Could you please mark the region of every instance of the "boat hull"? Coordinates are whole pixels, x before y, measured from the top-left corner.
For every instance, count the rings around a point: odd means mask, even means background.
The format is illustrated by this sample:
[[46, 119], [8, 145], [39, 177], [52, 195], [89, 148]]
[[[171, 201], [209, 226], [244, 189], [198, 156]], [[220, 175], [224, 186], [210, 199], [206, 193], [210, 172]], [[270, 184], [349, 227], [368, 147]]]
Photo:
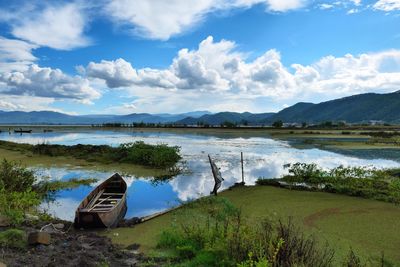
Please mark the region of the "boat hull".
[[[126, 195], [126, 191], [127, 187], [125, 182], [119, 174], [115, 174], [105, 181], [93, 190], [82, 202], [79, 206], [76, 211], [74, 225], [77, 228], [111, 228], [116, 227], [121, 219], [123, 219], [126, 214], [127, 210]], [[87, 207], [94, 198], [102, 192], [107, 192], [110, 181], [117, 181], [120, 180], [123, 187], [120, 192], [121, 197], [116, 205], [112, 209], [101, 211], [97, 211], [94, 209], [88, 209]]]

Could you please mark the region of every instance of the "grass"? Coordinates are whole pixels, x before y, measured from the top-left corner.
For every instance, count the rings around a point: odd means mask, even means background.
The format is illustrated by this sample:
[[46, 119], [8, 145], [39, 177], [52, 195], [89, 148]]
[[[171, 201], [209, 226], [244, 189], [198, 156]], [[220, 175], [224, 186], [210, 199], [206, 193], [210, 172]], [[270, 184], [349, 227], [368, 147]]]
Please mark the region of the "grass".
[[15, 248], [22, 249], [27, 245], [26, 234], [24, 231], [17, 229], [6, 229], [8, 230], [1, 231], [0, 234], [0, 248]]
[[[239, 187], [222, 193], [219, 195], [225, 197], [242, 210], [244, 216], [257, 221], [261, 217], [268, 217], [274, 219], [286, 218], [291, 216], [296, 223], [304, 229], [306, 233], [315, 234], [319, 240], [326, 240], [336, 250], [335, 259], [339, 262], [347, 256], [350, 247], [361, 257], [375, 262], [379, 261], [382, 250], [386, 258], [392, 262], [400, 262], [400, 255], [398, 251], [400, 244], [400, 235], [396, 235], [400, 227], [400, 207], [388, 203], [322, 192], [294, 191], [286, 189], [264, 186]], [[150, 253], [156, 246], [158, 238], [163, 229], [167, 228], [176, 218], [173, 211], [132, 228], [118, 228], [105, 233], [116, 243], [127, 246], [136, 243], [141, 245], [140, 249], [146, 253]]]

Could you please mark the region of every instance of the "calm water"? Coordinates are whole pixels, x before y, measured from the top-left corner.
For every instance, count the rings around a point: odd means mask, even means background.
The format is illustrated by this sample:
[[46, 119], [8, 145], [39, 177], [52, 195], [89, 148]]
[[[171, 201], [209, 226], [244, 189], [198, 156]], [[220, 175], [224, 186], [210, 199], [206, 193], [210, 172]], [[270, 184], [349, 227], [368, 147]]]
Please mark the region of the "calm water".
[[[349, 156], [317, 149], [297, 149], [290, 146], [287, 142], [275, 140], [258, 133], [253, 137], [247, 135], [243, 137], [230, 134], [206, 134], [159, 132], [144, 132], [128, 130], [124, 131], [104, 131], [78, 130], [79, 132], [32, 133], [23, 135], [0, 133], [0, 139], [33, 144], [43, 143], [71, 145], [76, 144], [106, 144], [115, 146], [123, 143], [141, 140], [152, 144], [163, 143], [180, 146], [183, 157], [191, 173], [178, 176], [165, 184], [154, 185], [149, 181], [152, 177], [141, 177], [129, 174], [124, 177], [128, 184], [128, 210], [127, 217], [148, 215], [174, 206], [181, 202], [209, 194], [214, 184], [207, 157], [208, 153], [214, 158], [225, 180], [221, 188], [226, 188], [241, 179], [240, 158], [240, 152], [244, 152], [245, 162], [245, 178], [247, 184], [254, 184], [259, 177], [273, 178], [282, 176], [287, 171], [283, 168], [283, 164], [299, 162], [315, 163], [323, 167], [331, 168], [339, 165], [387, 167], [400, 167], [400, 162], [379, 158], [379, 153], [373, 159], [365, 159], [355, 156]], [[58, 194], [56, 202], [41, 205], [51, 213], [63, 219], [73, 220], [74, 212], [79, 203], [97, 184], [90, 186], [82, 186], [76, 189], [63, 191]], [[112, 175], [111, 173], [88, 170], [80, 168], [37, 168], [38, 175], [51, 177], [51, 179], [90, 178], [98, 178], [100, 182]]]

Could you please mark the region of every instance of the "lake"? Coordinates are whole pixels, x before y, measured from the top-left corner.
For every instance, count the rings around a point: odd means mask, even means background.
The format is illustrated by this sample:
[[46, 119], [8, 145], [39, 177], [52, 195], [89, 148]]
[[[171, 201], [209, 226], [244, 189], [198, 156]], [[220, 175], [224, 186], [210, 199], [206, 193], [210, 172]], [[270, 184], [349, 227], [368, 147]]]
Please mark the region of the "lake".
[[[36, 132], [29, 134], [17, 134], [5, 132], [0, 133], [0, 139], [9, 141], [34, 144], [43, 143], [70, 145], [79, 144], [104, 144], [116, 146], [122, 143], [141, 141], [152, 144], [163, 143], [173, 146], [180, 146], [182, 155], [189, 172], [179, 175], [172, 180], [161, 184], [155, 184], [151, 182], [151, 177], [144, 177], [136, 173], [123, 174], [128, 184], [128, 211], [126, 217], [143, 216], [152, 214], [175, 206], [182, 202], [197, 198], [209, 194], [213, 187], [214, 183], [207, 155], [210, 154], [220, 169], [224, 180], [221, 190], [225, 189], [241, 180], [240, 152], [244, 152], [244, 173], [246, 184], [252, 185], [259, 177], [272, 178], [280, 177], [288, 172], [282, 165], [299, 162], [315, 163], [325, 168], [332, 168], [340, 165], [349, 166], [373, 166], [379, 168], [400, 167], [400, 162], [393, 160], [381, 158], [378, 152], [375, 157], [369, 153], [368, 157], [348, 155], [312, 148], [300, 149], [292, 147], [288, 142], [276, 140], [261, 132], [231, 133], [204, 131], [166, 131], [150, 130], [142, 131], [130, 129], [122, 130], [93, 130], [76, 128], [72, 130], [62, 130], [48, 133]], [[83, 198], [100, 182], [111, 176], [113, 172], [105, 172], [70, 166], [72, 167], [36, 167], [35, 170], [39, 176], [47, 176], [52, 179], [67, 180], [71, 178], [96, 178], [100, 180], [91, 186], [81, 186], [75, 189], [62, 191], [57, 194], [55, 202], [45, 203], [41, 207], [61, 219], [73, 220], [75, 209]]]

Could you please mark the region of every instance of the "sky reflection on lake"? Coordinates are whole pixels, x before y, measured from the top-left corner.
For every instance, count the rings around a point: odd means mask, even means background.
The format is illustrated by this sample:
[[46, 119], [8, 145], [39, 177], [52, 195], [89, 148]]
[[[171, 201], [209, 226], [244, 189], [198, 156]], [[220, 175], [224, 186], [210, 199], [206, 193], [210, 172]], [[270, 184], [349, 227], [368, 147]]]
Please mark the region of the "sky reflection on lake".
[[[43, 143], [72, 145], [77, 144], [100, 144], [117, 145], [141, 140], [152, 144], [163, 143], [180, 146], [183, 157], [191, 173], [180, 175], [168, 183], [154, 185], [149, 182], [151, 177], [137, 177], [133, 175], [124, 177], [129, 185], [128, 192], [128, 210], [127, 217], [148, 215], [176, 205], [181, 201], [186, 201], [204, 195], [208, 195], [213, 186], [213, 180], [207, 157], [208, 153], [214, 158], [225, 180], [222, 185], [221, 189], [225, 189], [241, 179], [240, 158], [240, 152], [244, 152], [245, 164], [245, 179], [247, 184], [254, 184], [259, 177], [273, 178], [282, 176], [288, 171], [283, 168], [283, 164], [299, 162], [315, 163], [325, 168], [329, 168], [341, 165], [352, 166], [399, 167], [399, 163], [391, 160], [381, 159], [363, 159], [339, 154], [318, 149], [297, 149], [292, 147], [286, 142], [274, 140], [267, 136], [263, 137], [259, 134], [255, 137], [243, 137], [231, 135], [207, 135], [192, 133], [180, 133], [155, 131], [151, 132], [130, 131], [89, 131], [73, 132], [35, 133], [28, 135], [19, 135], [4, 133], [0, 133], [0, 139], [17, 142], [34, 144]], [[90, 186], [84, 186], [71, 190], [59, 192], [56, 203], [43, 204], [43, 208], [48, 208], [50, 212], [63, 219], [73, 219], [75, 210], [79, 203], [92, 189], [95, 185]], [[54, 179], [87, 178], [99, 178], [99, 183], [113, 174], [110, 172], [102, 172], [82, 169], [48, 168], [36, 170], [41, 175], [48, 176]]]

